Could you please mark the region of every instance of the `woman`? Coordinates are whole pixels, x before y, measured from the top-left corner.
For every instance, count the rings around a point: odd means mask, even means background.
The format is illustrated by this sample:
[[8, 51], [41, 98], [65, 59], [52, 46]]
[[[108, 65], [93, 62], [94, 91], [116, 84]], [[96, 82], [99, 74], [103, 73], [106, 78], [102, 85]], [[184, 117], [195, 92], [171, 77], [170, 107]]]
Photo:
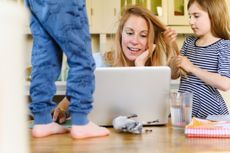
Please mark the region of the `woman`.
[[[115, 51], [109, 52], [104, 55], [103, 60], [106, 65], [115, 66], [161, 66], [166, 65], [170, 66], [169, 62], [172, 57], [178, 54], [179, 50], [175, 41], [177, 35], [175, 31], [167, 27], [150, 11], [142, 7], [136, 6], [130, 6], [124, 10], [123, 14], [120, 20], [118, 28], [115, 39]], [[65, 97], [58, 105], [54, 111], [53, 120], [62, 123], [66, 120], [66, 116], [65, 112], [68, 108], [69, 102]]]

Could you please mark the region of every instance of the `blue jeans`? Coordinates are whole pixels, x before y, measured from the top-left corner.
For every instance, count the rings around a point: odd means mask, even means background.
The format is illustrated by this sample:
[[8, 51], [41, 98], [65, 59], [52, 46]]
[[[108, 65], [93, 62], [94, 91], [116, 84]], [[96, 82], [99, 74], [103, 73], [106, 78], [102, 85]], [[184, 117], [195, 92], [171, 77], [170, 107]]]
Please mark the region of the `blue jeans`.
[[52, 122], [51, 110], [55, 107], [55, 103], [52, 100], [56, 90], [55, 82], [60, 74], [61, 71], [62, 57], [63, 52], [67, 57], [69, 69], [67, 80], [67, 88], [66, 95], [70, 102], [69, 111], [71, 115], [72, 124], [77, 125], [83, 125], [88, 123], [87, 117], [92, 108], [92, 95], [94, 91], [95, 83], [94, 73], [95, 65], [92, 55], [91, 46], [91, 40], [88, 27], [88, 23], [85, 5], [85, 0], [26, 0], [26, 3], [31, 13], [31, 20], [30, 25], [33, 38], [32, 61], [32, 68], [30, 94], [32, 101], [30, 105], [30, 109], [34, 116], [34, 124], [47, 124]]

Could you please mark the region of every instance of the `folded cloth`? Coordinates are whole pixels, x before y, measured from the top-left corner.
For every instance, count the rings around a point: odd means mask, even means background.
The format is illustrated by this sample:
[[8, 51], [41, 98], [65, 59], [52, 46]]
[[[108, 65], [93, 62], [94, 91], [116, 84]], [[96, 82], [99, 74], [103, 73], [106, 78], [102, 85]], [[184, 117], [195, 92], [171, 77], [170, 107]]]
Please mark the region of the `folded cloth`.
[[129, 118], [130, 117], [124, 116], [120, 116], [116, 117], [113, 121], [113, 125], [114, 129], [120, 132], [125, 132], [137, 134], [141, 134], [142, 132], [143, 124], [139, 122]]
[[204, 137], [221, 138], [225, 138], [230, 137], [230, 122], [226, 121], [211, 121], [203, 119], [201, 119], [193, 117], [193, 118], [190, 124], [185, 127], [185, 135], [188, 137]]

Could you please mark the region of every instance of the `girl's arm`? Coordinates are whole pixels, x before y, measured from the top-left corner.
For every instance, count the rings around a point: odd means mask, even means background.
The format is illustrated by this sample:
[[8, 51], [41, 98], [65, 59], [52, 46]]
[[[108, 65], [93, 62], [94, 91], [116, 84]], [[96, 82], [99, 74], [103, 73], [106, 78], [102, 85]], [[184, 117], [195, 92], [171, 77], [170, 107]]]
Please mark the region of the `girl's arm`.
[[219, 75], [221, 74], [209, 72], [200, 68], [199, 68], [196, 66], [194, 66], [191, 72], [191, 73], [199, 78], [207, 84], [218, 89], [223, 90], [221, 91], [226, 91], [230, 89], [230, 78], [223, 76]]
[[178, 56], [178, 57], [176, 61], [177, 66], [180, 67], [185, 70], [185, 71], [194, 75], [200, 79], [207, 84], [220, 90], [225, 91], [226, 91], [230, 89], [230, 78], [223, 76], [217, 73], [207, 72], [209, 71], [200, 68], [192, 64], [186, 57], [182, 56]]

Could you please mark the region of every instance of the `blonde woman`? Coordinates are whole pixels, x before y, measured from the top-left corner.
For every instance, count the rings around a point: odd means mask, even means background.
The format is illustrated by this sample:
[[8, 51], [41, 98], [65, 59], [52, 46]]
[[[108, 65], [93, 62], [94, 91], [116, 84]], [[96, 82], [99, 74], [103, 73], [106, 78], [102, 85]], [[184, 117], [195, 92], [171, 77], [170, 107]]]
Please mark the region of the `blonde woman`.
[[[116, 47], [114, 51], [108, 52], [98, 61], [103, 60], [105, 65], [110, 66], [156, 66], [169, 65], [169, 62], [172, 57], [178, 54], [178, 48], [175, 42], [177, 33], [175, 31], [167, 27], [150, 11], [142, 7], [136, 6], [130, 6], [124, 10], [123, 14], [120, 20], [119, 24], [115, 38], [115, 45]], [[53, 120], [62, 123], [65, 121], [66, 117], [65, 112], [68, 108], [69, 102], [65, 97], [59, 104], [54, 111]], [[96, 65], [98, 63], [96, 59]]]

